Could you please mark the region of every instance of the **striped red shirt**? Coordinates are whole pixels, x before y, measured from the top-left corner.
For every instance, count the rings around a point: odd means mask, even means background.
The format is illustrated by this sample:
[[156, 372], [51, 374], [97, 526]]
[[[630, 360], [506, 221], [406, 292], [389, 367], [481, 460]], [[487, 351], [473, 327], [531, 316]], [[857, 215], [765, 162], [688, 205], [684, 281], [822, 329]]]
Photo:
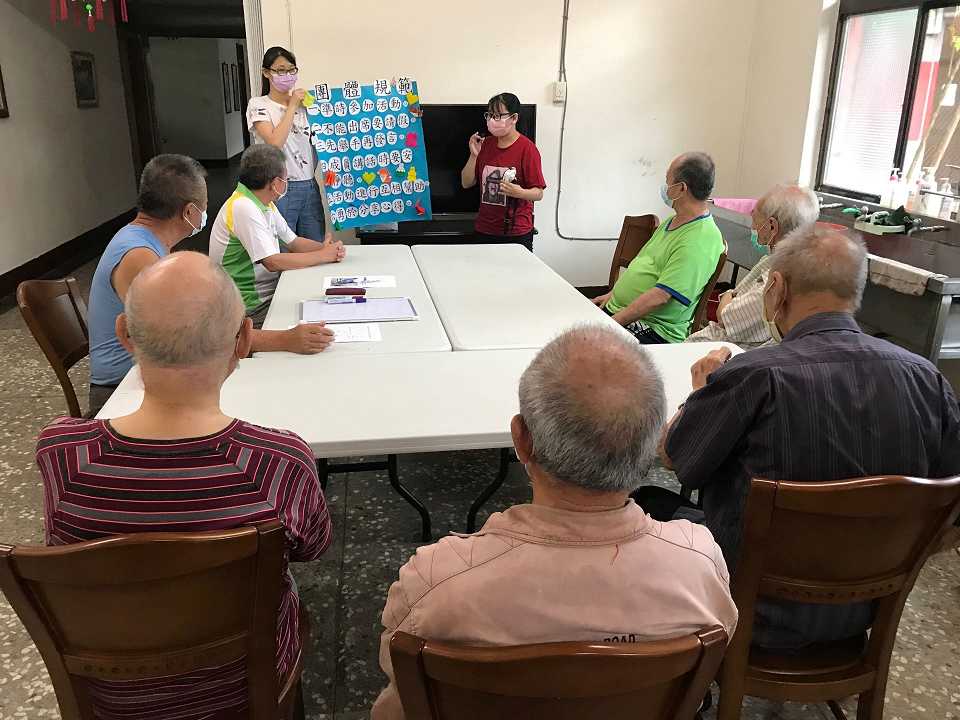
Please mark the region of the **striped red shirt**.
[[[290, 561], [308, 561], [318, 558], [328, 547], [332, 538], [330, 517], [318, 479], [314, 458], [307, 444], [295, 434], [235, 420], [221, 432], [205, 437], [168, 441], [131, 439], [115, 432], [107, 421], [60, 417], [41, 432], [37, 447], [37, 462], [44, 481], [46, 540], [48, 545], [68, 544], [122, 533], [155, 532], [190, 532], [227, 529], [277, 519], [286, 527]], [[243, 661], [179, 676], [146, 681], [91, 681], [91, 693], [101, 718], [108, 720], [203, 720], [247, 707], [245, 668]], [[285, 678], [299, 653], [299, 600], [288, 570], [278, 623], [277, 663], [279, 678]]]

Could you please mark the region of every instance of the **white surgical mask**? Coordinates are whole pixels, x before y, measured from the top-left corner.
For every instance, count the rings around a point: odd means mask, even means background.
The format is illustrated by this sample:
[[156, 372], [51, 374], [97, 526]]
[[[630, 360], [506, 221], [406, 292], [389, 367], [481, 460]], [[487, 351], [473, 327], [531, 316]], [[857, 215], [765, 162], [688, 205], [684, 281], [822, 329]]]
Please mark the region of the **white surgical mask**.
[[[190, 225], [193, 230], [190, 236], [191, 237], [195, 236], [203, 230], [206, 225], [207, 221], [207, 211], [202, 209], [201, 214], [201, 221], [199, 226], [193, 226], [186, 214], [184, 216], [184, 220]], [[198, 206], [194, 205], [198, 210], [200, 210]]]
[[660, 194], [661, 198], [665, 205], [666, 205], [672, 209], [676, 200], [669, 197], [668, 192], [669, 188], [680, 183], [674, 183], [670, 185], [663, 183], [660, 188]]
[[284, 180], [284, 191], [278, 195], [277, 201], [278, 201], [284, 197], [287, 193], [289, 188], [289, 182], [288, 180]]
[[[773, 318], [768, 318], [767, 313], [766, 302], [762, 302], [762, 318], [768, 329], [768, 331], [772, 339], [777, 343], [782, 342], [783, 338], [782, 334], [775, 321], [777, 313], [775, 310]], [[764, 300], [766, 296], [766, 290], [764, 293]]]

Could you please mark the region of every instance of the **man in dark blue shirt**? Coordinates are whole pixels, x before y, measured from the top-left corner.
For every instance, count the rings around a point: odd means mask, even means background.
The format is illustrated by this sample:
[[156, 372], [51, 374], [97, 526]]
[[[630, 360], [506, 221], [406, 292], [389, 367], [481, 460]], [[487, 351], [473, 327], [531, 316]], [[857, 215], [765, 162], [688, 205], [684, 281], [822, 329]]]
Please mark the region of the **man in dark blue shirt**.
[[[867, 274], [866, 249], [860, 240], [842, 233], [811, 228], [786, 237], [774, 250], [763, 309], [773, 338], [783, 342], [729, 358], [729, 351], [716, 351], [693, 366], [694, 391], [667, 428], [662, 447], [665, 463], [674, 468], [683, 487], [700, 490], [705, 519], [733, 572], [740, 552], [742, 517], [751, 477], [800, 481], [822, 481], [887, 474], [940, 478], [960, 473], [960, 410], [950, 385], [931, 362], [892, 344], [862, 333], [853, 317], [860, 303]], [[786, 648], [855, 636], [863, 632], [871, 620], [870, 605], [834, 606], [763, 602], [757, 613], [753, 640], [762, 646]], [[647, 510], [657, 516], [655, 499]]]

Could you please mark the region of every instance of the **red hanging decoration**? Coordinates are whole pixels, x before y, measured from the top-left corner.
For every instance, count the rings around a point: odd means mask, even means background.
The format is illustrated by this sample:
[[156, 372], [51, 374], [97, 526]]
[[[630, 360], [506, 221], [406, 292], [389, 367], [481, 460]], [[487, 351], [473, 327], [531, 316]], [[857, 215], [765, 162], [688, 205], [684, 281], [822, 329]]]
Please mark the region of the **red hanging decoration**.
[[69, 15], [67, 0], [60, 0], [60, 20], [65, 21], [68, 19]]
[[108, 21], [111, 26], [115, 26], [117, 21], [116, 12], [117, 14], [117, 2], [113, 2], [111, 6], [107, 11]]
[[104, 15], [103, 0], [96, 0], [95, 5], [95, 16], [97, 21], [101, 21], [104, 19]]
[[77, 27], [81, 27], [81, 22], [82, 10], [79, 4], [78, 5], [75, 1], [73, 5], [74, 11], [74, 23]]
[[128, 22], [127, 0], [120, 0], [121, 13], [121, 17], [124, 22]]
[[57, 0], [50, 0], [51, 8], [50, 6], [51, 18], [51, 22], [54, 26], [58, 19], [58, 13]]
[[68, 22], [71, 18], [71, 9], [72, 7], [73, 22], [77, 27], [81, 27], [84, 13], [86, 13], [87, 29], [91, 32], [95, 31], [97, 23], [106, 20], [114, 27], [119, 19], [125, 22], [129, 21], [127, 6], [127, 0], [113, 0], [111, 6], [105, 6], [110, 0], [69, 0], [50, 0], [50, 7], [51, 21], [54, 25], [58, 22]]
[[88, 14], [87, 22], [88, 32], [94, 32], [95, 28], [95, 20], [93, 14]]

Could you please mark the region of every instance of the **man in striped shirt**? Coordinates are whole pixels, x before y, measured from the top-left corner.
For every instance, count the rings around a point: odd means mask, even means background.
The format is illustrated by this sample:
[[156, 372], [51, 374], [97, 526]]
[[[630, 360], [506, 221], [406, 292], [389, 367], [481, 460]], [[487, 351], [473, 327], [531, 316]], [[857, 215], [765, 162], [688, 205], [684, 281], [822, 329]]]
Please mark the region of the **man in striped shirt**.
[[[144, 270], [133, 280], [117, 323], [118, 336], [140, 365], [144, 388], [143, 404], [136, 413], [109, 421], [61, 418], [43, 429], [38, 442], [37, 461], [44, 481], [46, 538], [52, 546], [117, 534], [156, 531], [187, 532], [226, 529], [279, 518], [286, 530], [290, 561], [316, 560], [331, 543], [331, 525], [310, 447], [293, 433], [265, 428], [225, 416], [219, 407], [220, 387], [250, 349], [252, 328], [237, 289], [222, 269], [200, 253], [172, 254]], [[149, 681], [90, 681], [90, 689], [100, 718], [195, 720], [220, 717], [247, 707], [245, 668], [242, 662]], [[277, 671], [283, 682], [299, 652], [299, 603], [293, 579], [287, 572], [278, 622]]]
[[685, 342], [719, 341], [731, 342], [746, 348], [754, 348], [771, 342], [770, 332], [762, 317], [763, 295], [769, 271], [770, 253], [779, 241], [793, 231], [812, 226], [819, 218], [819, 200], [811, 189], [794, 185], [778, 185], [759, 199], [752, 213], [751, 240], [762, 256], [746, 276], [732, 289], [721, 295], [716, 322], [711, 321], [705, 328], [689, 336]]

